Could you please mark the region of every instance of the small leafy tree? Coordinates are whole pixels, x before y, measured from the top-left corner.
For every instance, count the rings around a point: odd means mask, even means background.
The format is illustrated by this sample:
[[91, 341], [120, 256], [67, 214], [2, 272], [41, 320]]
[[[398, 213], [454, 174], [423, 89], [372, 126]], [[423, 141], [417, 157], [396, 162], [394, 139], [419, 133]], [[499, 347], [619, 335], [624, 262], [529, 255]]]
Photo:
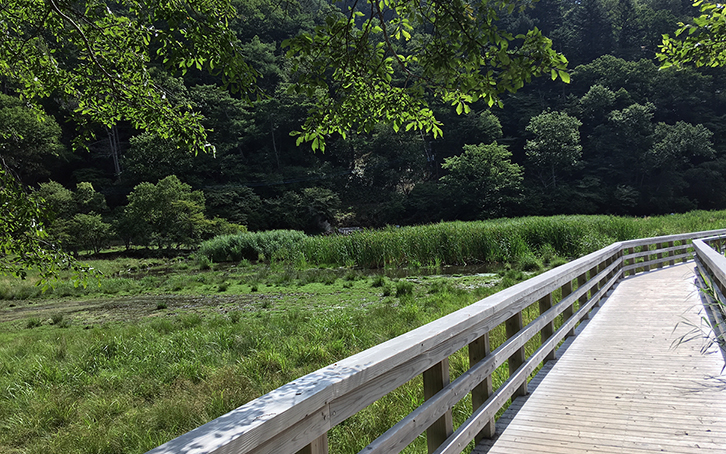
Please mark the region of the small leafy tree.
[[125, 209], [123, 218], [126, 223], [136, 224], [135, 229], [138, 237], [155, 243], [159, 248], [185, 244], [189, 245], [198, 243], [202, 238], [202, 234], [205, 230], [204, 203], [204, 194], [200, 191], [192, 191], [190, 186], [180, 181], [176, 176], [172, 175], [161, 180], [156, 185], [146, 182], [137, 185], [128, 197], [129, 203]]
[[564, 169], [573, 167], [581, 158], [582, 150], [580, 139], [579, 128], [582, 124], [578, 119], [563, 112], [549, 111], [533, 117], [525, 129], [535, 137], [526, 142], [525, 148], [527, 156], [537, 169], [545, 169], [539, 174], [544, 188], [550, 187], [555, 188], [557, 184], [557, 175]]
[[91, 214], [78, 213], [70, 220], [68, 230], [72, 239], [72, 245], [81, 250], [91, 250], [98, 254], [102, 248], [107, 246], [112, 234], [112, 225], [105, 222], [104, 223], [100, 214], [90, 213]]
[[511, 162], [511, 152], [503, 145], [495, 143], [490, 144], [468, 145], [463, 146], [463, 153], [457, 156], [446, 158], [442, 166], [450, 174], [443, 176], [440, 180], [442, 187], [448, 194], [450, 203], [456, 210], [455, 218], [464, 219], [484, 218], [500, 216], [520, 200], [522, 192], [522, 170], [520, 166]]

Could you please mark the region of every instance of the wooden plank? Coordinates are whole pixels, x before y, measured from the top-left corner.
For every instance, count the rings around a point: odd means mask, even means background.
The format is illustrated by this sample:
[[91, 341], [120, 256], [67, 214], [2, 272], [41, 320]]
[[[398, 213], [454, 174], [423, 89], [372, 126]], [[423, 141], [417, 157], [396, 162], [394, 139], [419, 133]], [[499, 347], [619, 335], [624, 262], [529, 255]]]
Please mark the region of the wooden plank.
[[[649, 262], [642, 262], [631, 265], [625, 266], [623, 268], [624, 271], [636, 270], [638, 268], [645, 268], [658, 263], [658, 260], [653, 260]], [[692, 253], [687, 253], [685, 254], [681, 254], [666, 258], [662, 259], [663, 261], [676, 260], [680, 260], [684, 262], [692, 258]]]
[[[552, 294], [549, 294], [540, 299], [539, 304], [539, 309], [541, 315], [553, 307], [553, 301]], [[550, 321], [552, 322], [547, 323], [540, 332], [541, 343], [543, 343], [550, 337], [554, 334], [555, 330], [554, 325], [554, 321]], [[546, 356], [545, 361], [554, 360], [555, 358], [555, 353], [554, 348], [551, 353]], [[566, 282], [565, 286], [569, 286], [570, 290], [568, 294], [571, 293], [571, 288], [572, 284], [571, 281], [567, 283]]]
[[327, 454], [329, 449], [327, 433], [320, 437], [299, 451], [298, 450], [298, 454]]
[[[462, 451], [481, 429], [481, 428], [509, 398], [518, 388], [521, 381], [526, 380], [528, 376], [539, 364], [544, 358], [548, 351], [564, 339], [567, 334], [592, 308], [597, 300], [613, 286], [621, 276], [620, 269], [616, 274], [587, 304], [580, 308], [572, 318], [566, 321], [554, 335], [534, 353], [524, 365], [511, 377], [501, 385], [485, 404], [480, 407], [477, 411], [456, 429], [454, 433], [434, 454], [457, 454]], [[549, 311], [553, 313], [562, 305], [558, 304]]]
[[698, 309], [693, 307], [694, 293], [687, 277], [688, 267], [676, 265], [621, 282], [606, 304], [556, 363], [495, 443], [489, 453], [530, 452], [544, 453], [665, 451], [682, 453], [699, 452], [722, 452], [726, 442], [726, 398], [720, 378], [723, 362], [717, 354], [699, 355], [700, 343], [686, 343], [673, 350], [671, 342], [688, 329], [683, 323], [684, 319], [699, 322]]
[[[518, 369], [525, 363], [526, 359], [525, 348], [522, 346], [508, 358], [509, 376], [513, 377]], [[523, 321], [522, 312], [519, 312], [505, 322], [506, 337], [511, 338], [518, 334], [523, 329]], [[527, 394], [527, 384], [525, 380], [514, 393], [512, 397], [515, 398], [519, 396], [523, 396]]]
[[[429, 400], [450, 383], [449, 362], [448, 357], [423, 373], [424, 400]], [[432, 453], [450, 436], [453, 431], [453, 421], [451, 408], [449, 408], [441, 417], [428, 427], [426, 432], [428, 452]]]
[[[564, 305], [563, 301], [566, 301], [567, 296], [572, 295], [572, 281], [570, 281], [562, 287], [562, 301], [559, 303]], [[574, 314], [575, 308], [573, 303], [569, 304], [563, 313], [563, 317], [564, 321], [569, 320]], [[587, 281], [585, 273], [584, 273], [577, 277], [577, 281], [578, 289], [582, 288]], [[587, 299], [587, 295], [585, 293], [579, 300], [581, 306]], [[568, 334], [568, 336], [575, 336], [575, 328], [572, 328]]]
[[[625, 257], [630, 259], [629, 262], [630, 263], [624, 263], [624, 267], [626, 265], [634, 264], [635, 262], [635, 258], [631, 258], [629, 257], [633, 254], [634, 254], [634, 248], [633, 247], [627, 248], [628, 254], [629, 255]], [[634, 269], [630, 274], [632, 275], [636, 274], [635, 273]], [[627, 276], [627, 272], [625, 275]]]
[[659, 242], [690, 240], [696, 238], [706, 238], [721, 235], [726, 235], [726, 229], [718, 229], [716, 230], [688, 233], [646, 238], [623, 241], [619, 244], [624, 248], [636, 247], [648, 244], [653, 244]]
[[[487, 333], [470, 344], [468, 349], [469, 353], [469, 360], [470, 368], [486, 358], [491, 352], [489, 334]], [[471, 393], [472, 397], [472, 412], [477, 410], [493, 393], [493, 387], [491, 375], [489, 375], [484, 381], [472, 389]], [[483, 439], [493, 437], [496, 431], [495, 419], [493, 416], [489, 422], [485, 424], [483, 428], [475, 438], [476, 443], [480, 443]]]
[[654, 250], [649, 250], [641, 252], [634, 253], [629, 253], [626, 257], [627, 259], [636, 258], [640, 258], [649, 255], [651, 255], [656, 252], [666, 253], [667, 252], [672, 252], [676, 251], [685, 250], [692, 246], [688, 245], [677, 245], [679, 246], [667, 247], [662, 247], [658, 249]]
[[[270, 439], [256, 447], [254, 452], [257, 454], [291, 454], [299, 452], [309, 448], [312, 454], [327, 454], [327, 432], [330, 428], [330, 416], [328, 406], [325, 406], [286, 430], [284, 437], [277, 437]], [[228, 445], [218, 450], [212, 452], [216, 453], [218, 452], [223, 453], [230, 452]], [[324, 435], [315, 435], [320, 432]]]

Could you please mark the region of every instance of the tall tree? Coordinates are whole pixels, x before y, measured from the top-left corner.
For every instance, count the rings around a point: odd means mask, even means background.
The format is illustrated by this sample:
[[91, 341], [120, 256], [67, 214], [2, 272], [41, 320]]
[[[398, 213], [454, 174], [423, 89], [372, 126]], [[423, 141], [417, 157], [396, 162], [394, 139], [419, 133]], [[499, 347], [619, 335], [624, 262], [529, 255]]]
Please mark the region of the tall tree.
[[579, 161], [582, 153], [579, 128], [582, 124], [578, 119], [563, 112], [553, 111], [543, 113], [531, 119], [526, 130], [533, 135], [533, 139], [527, 141], [525, 148], [529, 161], [540, 171], [540, 179], [544, 188], [556, 188], [558, 175], [572, 167]]

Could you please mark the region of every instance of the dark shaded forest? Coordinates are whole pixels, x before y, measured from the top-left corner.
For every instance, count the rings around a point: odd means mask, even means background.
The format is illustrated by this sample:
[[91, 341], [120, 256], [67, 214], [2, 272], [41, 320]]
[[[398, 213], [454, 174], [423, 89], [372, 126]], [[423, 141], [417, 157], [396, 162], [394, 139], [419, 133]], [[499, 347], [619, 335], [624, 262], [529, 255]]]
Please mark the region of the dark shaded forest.
[[[443, 123], [443, 138], [381, 125], [372, 133], [329, 137], [325, 152], [313, 152], [309, 143], [298, 146], [291, 132], [300, 130], [312, 105], [306, 97], [290, 92], [290, 63], [282, 41], [313, 28], [335, 8], [345, 8], [346, 2], [302, 0], [283, 9], [276, 0], [237, 0], [238, 20], [232, 26], [242, 42], [242, 54], [261, 75], [262, 98], [250, 104], [220, 87], [222, 82], [205, 72], [168, 73], [160, 64], [154, 76], [170, 100], [203, 113], [215, 151], [195, 156], [160, 137], [140, 132], [123, 123], [111, 129], [99, 128], [85, 150], [72, 150], [71, 142], [77, 135], [74, 106], [51, 97], [44, 102], [44, 115], [39, 116], [20, 101], [6, 83], [0, 101], [1, 154], [6, 166], [41, 196], [54, 214], [51, 224], [54, 237], [71, 248], [98, 250], [113, 237], [127, 245], [193, 245], [216, 234], [232, 232], [245, 225], [248, 230], [295, 229], [317, 234], [339, 227], [375, 227], [528, 215], [593, 214], [645, 215], [726, 208], [726, 144], [722, 141], [726, 112], [723, 69], [659, 69], [655, 56], [662, 38], [696, 13], [689, 0], [540, 0], [531, 8], [502, 17], [500, 26], [517, 34], [538, 27], [569, 60], [570, 84], [539, 77], [515, 93], [503, 96], [504, 108], [474, 104], [470, 112], [458, 114], [453, 107], [432, 101], [436, 117]], [[430, 31], [415, 29], [413, 39]]]

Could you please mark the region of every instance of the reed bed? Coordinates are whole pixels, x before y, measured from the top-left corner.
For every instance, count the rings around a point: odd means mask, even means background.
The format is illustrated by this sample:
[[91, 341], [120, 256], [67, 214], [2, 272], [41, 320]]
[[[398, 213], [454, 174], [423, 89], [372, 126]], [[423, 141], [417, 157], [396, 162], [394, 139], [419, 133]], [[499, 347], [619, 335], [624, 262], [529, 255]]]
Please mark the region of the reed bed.
[[[213, 261], [239, 260], [238, 244], [255, 244], [256, 250], [244, 257], [248, 259], [260, 254], [269, 259], [301, 265], [330, 266], [346, 266], [372, 269], [389, 267], [458, 265], [511, 262], [549, 255], [572, 258], [597, 250], [613, 242], [636, 238], [721, 228], [726, 226], [726, 211], [696, 211], [690, 213], [642, 218], [631, 218], [601, 215], [577, 216], [529, 217], [468, 222], [451, 222], [409, 227], [390, 227], [380, 230], [366, 230], [348, 235], [338, 235], [307, 237], [300, 232], [284, 231], [240, 234], [232, 236], [218, 237], [203, 244], [199, 252], [200, 256]], [[264, 233], [271, 238], [286, 238], [282, 241], [265, 243]], [[256, 234], [256, 243], [250, 240]]]

